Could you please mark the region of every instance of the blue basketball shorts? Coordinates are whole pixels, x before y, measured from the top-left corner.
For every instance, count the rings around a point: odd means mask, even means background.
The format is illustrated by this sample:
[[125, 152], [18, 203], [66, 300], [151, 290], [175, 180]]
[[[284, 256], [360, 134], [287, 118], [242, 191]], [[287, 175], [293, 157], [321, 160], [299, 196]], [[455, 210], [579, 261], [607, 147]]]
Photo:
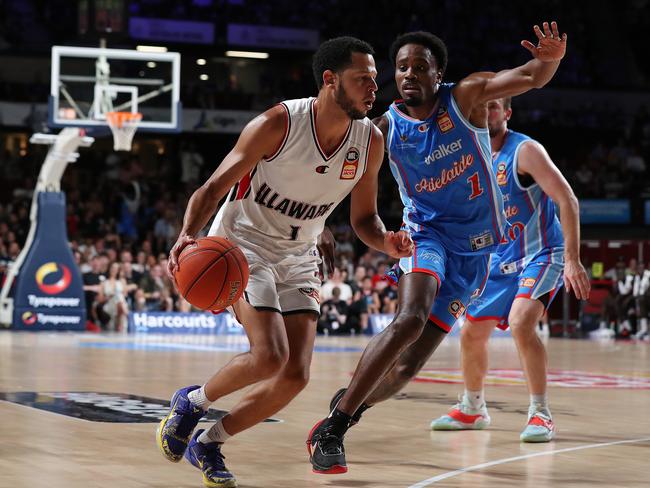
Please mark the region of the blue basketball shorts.
[[555, 248], [546, 252], [538, 253], [536, 257], [520, 269], [519, 263], [502, 263], [495, 254], [493, 257], [488, 281], [481, 296], [474, 299], [467, 310], [467, 318], [474, 321], [494, 320], [498, 321], [498, 327], [504, 330], [508, 328], [508, 315], [515, 298], [538, 299], [548, 294], [548, 301], [545, 305], [545, 310], [549, 307], [563, 284], [563, 272], [564, 266], [563, 249]]
[[401, 259], [386, 276], [396, 284], [402, 275], [414, 272], [426, 273], [435, 277], [438, 283], [438, 293], [434, 301], [429, 317], [430, 321], [444, 331], [449, 332], [457, 320], [463, 316], [473, 296], [480, 295], [487, 281], [489, 270], [490, 254], [476, 255], [462, 255], [446, 251], [444, 244], [440, 238], [424, 232], [412, 232], [411, 237], [415, 245], [413, 256]]

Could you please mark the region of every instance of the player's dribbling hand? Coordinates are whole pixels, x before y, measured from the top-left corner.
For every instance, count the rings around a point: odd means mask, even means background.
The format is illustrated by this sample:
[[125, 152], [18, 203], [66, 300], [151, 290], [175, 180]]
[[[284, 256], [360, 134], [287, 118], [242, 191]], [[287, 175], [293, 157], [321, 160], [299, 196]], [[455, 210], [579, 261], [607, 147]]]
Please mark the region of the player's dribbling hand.
[[183, 249], [189, 245], [195, 244], [196, 241], [195, 238], [188, 235], [180, 235], [172, 248], [170, 252], [168, 263], [168, 267], [167, 271], [173, 283], [175, 283], [174, 274], [178, 268], [178, 260], [179, 256]]
[[577, 299], [582, 300], [588, 299], [591, 287], [590, 281], [587, 273], [584, 267], [579, 260], [568, 260], [565, 262], [564, 275], [564, 282], [567, 292], [573, 291]]
[[567, 37], [566, 33], [560, 35], [557, 24], [554, 20], [549, 26], [549, 22], [543, 22], [543, 32], [538, 25], [534, 25], [534, 31], [539, 41], [537, 46], [527, 40], [521, 41], [521, 45], [525, 48], [530, 51], [533, 56], [543, 62], [560, 61], [564, 56], [566, 51]]
[[385, 232], [384, 241], [384, 252], [394, 258], [399, 258], [411, 256], [413, 253], [414, 245], [409, 233], [402, 231], [395, 232], [391, 231]]
[[328, 275], [333, 274], [335, 266], [335, 254], [336, 240], [328, 226], [326, 226], [318, 237], [317, 244], [317, 248], [323, 262]]

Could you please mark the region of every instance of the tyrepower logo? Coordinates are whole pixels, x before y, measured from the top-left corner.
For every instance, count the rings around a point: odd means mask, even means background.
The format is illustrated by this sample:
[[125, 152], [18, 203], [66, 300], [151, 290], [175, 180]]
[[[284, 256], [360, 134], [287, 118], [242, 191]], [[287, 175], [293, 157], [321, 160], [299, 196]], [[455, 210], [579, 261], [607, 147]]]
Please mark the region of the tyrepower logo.
[[54, 262], [48, 262], [39, 267], [35, 275], [37, 285], [42, 292], [52, 296], [60, 293], [67, 289], [71, 283], [72, 277], [70, 270], [67, 266], [58, 264]]
[[27, 311], [22, 314], [21, 318], [23, 323], [28, 326], [33, 325], [37, 322], [37, 317], [35, 313], [30, 311]]
[[26, 311], [21, 316], [22, 322], [27, 326], [31, 326], [36, 324], [45, 325], [50, 324], [55, 326], [62, 325], [79, 325], [81, 322], [81, 317], [77, 315], [47, 314], [38, 312]]

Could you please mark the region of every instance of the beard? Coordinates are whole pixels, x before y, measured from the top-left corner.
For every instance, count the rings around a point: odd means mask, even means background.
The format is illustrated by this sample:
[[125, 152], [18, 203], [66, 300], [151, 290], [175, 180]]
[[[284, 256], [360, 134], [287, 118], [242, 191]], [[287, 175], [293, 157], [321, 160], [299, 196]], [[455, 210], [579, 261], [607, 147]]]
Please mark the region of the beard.
[[488, 122], [488, 126], [489, 136], [492, 138], [496, 137], [503, 133], [506, 130], [503, 124], [490, 125]]
[[422, 105], [423, 103], [423, 98], [419, 96], [413, 96], [405, 98], [404, 97], [404, 102], [406, 106], [411, 107], [417, 107]]
[[358, 120], [362, 119], [366, 117], [367, 112], [363, 112], [359, 110], [354, 107], [354, 103], [348, 96], [342, 84], [339, 84], [335, 96], [335, 101], [344, 112], [353, 120]]

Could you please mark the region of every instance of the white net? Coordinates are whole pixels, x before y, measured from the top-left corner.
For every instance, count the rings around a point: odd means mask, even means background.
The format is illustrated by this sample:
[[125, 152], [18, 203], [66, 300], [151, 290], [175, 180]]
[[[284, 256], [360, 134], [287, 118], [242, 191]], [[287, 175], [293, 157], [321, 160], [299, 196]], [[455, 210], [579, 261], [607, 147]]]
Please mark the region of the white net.
[[142, 113], [122, 112], [106, 112], [106, 118], [113, 134], [114, 142], [114, 150], [119, 151], [130, 151], [134, 135], [137, 129], [138, 125], [142, 118]]

